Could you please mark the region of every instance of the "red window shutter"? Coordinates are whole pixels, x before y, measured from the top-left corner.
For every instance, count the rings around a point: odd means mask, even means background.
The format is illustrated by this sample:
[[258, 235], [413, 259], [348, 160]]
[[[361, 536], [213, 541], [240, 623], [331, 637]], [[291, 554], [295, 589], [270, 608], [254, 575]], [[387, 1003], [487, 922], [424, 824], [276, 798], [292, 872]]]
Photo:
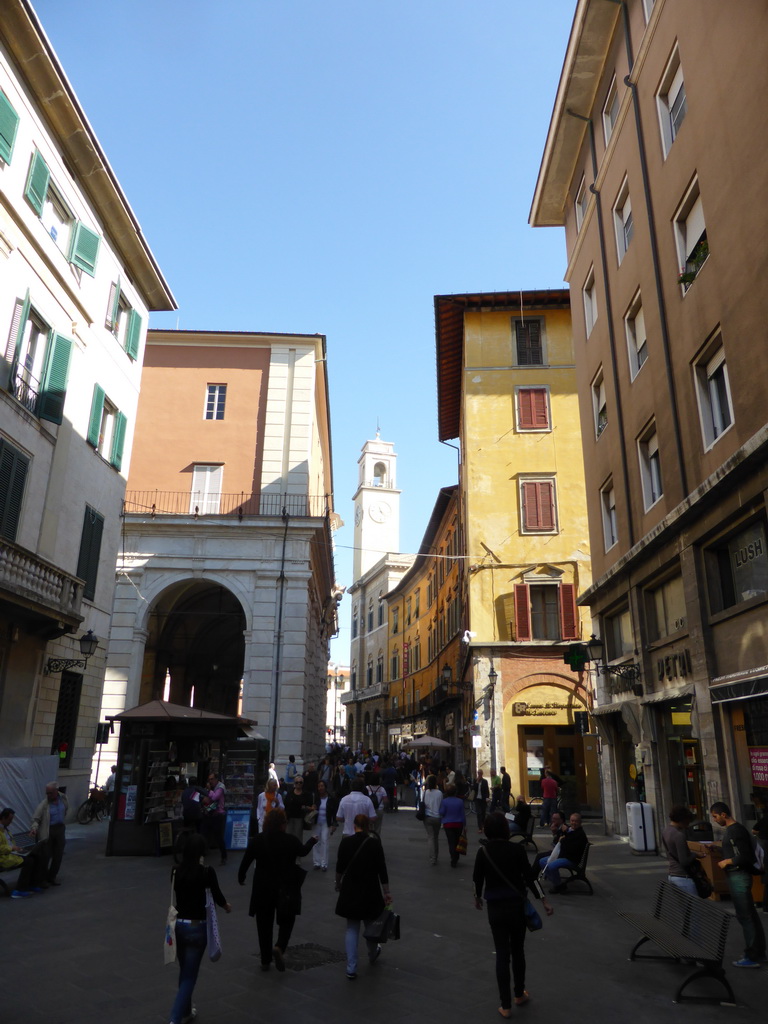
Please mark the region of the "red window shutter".
[[575, 586], [571, 584], [561, 584], [560, 592], [561, 631], [563, 640], [579, 640], [579, 621], [576, 600]]
[[542, 429], [549, 428], [547, 398], [546, 389], [532, 389], [530, 392], [532, 403], [532, 422], [534, 428]]
[[545, 480], [541, 482], [524, 482], [522, 487], [523, 523], [524, 529], [528, 531], [551, 531], [555, 529], [554, 492], [554, 484]]
[[520, 389], [518, 392], [518, 421], [520, 429], [531, 429], [535, 426], [534, 419], [534, 405], [532, 397], [534, 393], [531, 389]]
[[530, 600], [529, 597], [529, 586], [522, 584], [514, 586], [515, 614], [515, 625], [516, 641], [531, 640]]

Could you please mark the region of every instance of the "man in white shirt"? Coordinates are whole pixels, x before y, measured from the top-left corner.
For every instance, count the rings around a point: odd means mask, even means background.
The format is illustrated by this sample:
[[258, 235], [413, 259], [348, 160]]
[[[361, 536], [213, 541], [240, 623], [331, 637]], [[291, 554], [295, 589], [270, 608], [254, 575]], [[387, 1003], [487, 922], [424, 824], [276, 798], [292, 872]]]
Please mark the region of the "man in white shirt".
[[338, 821], [343, 823], [343, 836], [354, 835], [354, 818], [360, 814], [366, 815], [369, 819], [371, 826], [375, 826], [377, 819], [376, 811], [370, 798], [364, 791], [365, 785], [362, 778], [357, 778], [352, 782], [351, 792], [341, 799], [336, 815]]

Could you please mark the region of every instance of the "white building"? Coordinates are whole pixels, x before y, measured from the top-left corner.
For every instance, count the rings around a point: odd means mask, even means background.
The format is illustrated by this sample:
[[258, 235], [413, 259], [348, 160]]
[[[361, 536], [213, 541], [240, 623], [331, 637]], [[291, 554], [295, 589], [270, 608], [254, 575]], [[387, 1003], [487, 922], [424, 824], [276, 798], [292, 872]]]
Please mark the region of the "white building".
[[389, 744], [384, 725], [384, 712], [388, 690], [387, 654], [388, 614], [385, 596], [397, 584], [413, 563], [415, 556], [399, 554], [400, 534], [400, 492], [396, 486], [396, 456], [393, 443], [381, 440], [377, 431], [376, 439], [366, 441], [358, 461], [359, 481], [354, 497], [355, 521], [353, 570], [354, 582], [348, 589], [351, 607], [350, 688], [342, 699], [347, 711], [347, 743], [354, 748], [359, 744], [376, 749], [387, 749]]
[[[61, 753], [60, 774], [73, 803], [86, 794], [98, 722], [121, 521], [120, 513], [132, 443], [149, 310], [175, 309], [175, 302], [123, 193], [31, 6], [24, 0], [4, 0], [0, 22], [0, 551], [0, 756]], [[86, 665], [72, 634], [90, 630], [102, 641]], [[51, 664], [51, 658], [76, 664]]]
[[282, 766], [293, 753], [298, 761], [317, 758], [324, 750], [326, 731], [326, 679], [330, 639], [337, 631], [337, 607], [342, 595], [334, 579], [332, 532], [335, 526], [325, 340], [324, 336], [248, 332], [150, 331], [148, 340], [134, 451], [129, 478], [103, 709], [105, 718], [157, 698], [228, 715], [240, 713], [258, 723], [258, 732], [270, 741], [270, 758]]

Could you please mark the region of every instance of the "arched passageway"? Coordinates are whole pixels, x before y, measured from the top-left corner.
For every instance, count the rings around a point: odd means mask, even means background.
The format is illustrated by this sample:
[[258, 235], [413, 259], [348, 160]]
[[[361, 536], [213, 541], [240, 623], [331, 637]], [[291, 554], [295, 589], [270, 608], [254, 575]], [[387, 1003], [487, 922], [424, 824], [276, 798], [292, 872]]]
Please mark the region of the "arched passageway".
[[164, 697], [173, 703], [188, 705], [227, 715], [238, 715], [244, 662], [246, 620], [241, 604], [230, 591], [218, 584], [200, 580], [186, 580], [170, 586], [155, 602], [150, 612], [141, 681], [141, 703]]

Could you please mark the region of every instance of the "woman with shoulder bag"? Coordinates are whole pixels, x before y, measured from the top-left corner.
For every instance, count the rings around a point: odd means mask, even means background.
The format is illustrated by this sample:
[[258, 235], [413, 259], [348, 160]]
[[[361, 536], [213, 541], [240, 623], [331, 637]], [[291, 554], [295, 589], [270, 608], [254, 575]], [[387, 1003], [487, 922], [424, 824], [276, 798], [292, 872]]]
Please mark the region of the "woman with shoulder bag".
[[[347, 963], [347, 978], [352, 981], [357, 977], [358, 949], [360, 926], [364, 921], [366, 929], [392, 902], [388, 884], [388, 875], [381, 841], [369, 834], [369, 819], [364, 813], [354, 817], [354, 834], [343, 838], [339, 846], [336, 868], [336, 890], [339, 894], [335, 913], [347, 920], [345, 940]], [[374, 939], [367, 939], [369, 961], [372, 966], [381, 954], [381, 947]]]
[[522, 845], [509, 842], [510, 833], [507, 820], [502, 812], [493, 812], [485, 821], [485, 834], [488, 842], [481, 847], [476, 856], [473, 873], [475, 908], [482, 910], [484, 894], [496, 955], [496, 976], [501, 1002], [498, 1012], [504, 1019], [512, 1016], [513, 991], [510, 980], [510, 957], [514, 986], [514, 1005], [522, 1006], [529, 1001], [529, 995], [525, 988], [526, 889], [540, 899], [548, 917], [554, 913], [537, 879], [538, 867], [529, 863]]
[[207, 943], [206, 912], [206, 890], [210, 889], [214, 902], [229, 914], [232, 909], [220, 890], [215, 870], [211, 867], [205, 867], [202, 862], [206, 852], [206, 841], [200, 834], [193, 834], [188, 839], [184, 847], [181, 864], [174, 870], [175, 905], [178, 914], [175, 927], [179, 973], [178, 991], [171, 1011], [170, 1024], [185, 1024], [193, 1019], [195, 1011], [192, 1005], [192, 996]]

